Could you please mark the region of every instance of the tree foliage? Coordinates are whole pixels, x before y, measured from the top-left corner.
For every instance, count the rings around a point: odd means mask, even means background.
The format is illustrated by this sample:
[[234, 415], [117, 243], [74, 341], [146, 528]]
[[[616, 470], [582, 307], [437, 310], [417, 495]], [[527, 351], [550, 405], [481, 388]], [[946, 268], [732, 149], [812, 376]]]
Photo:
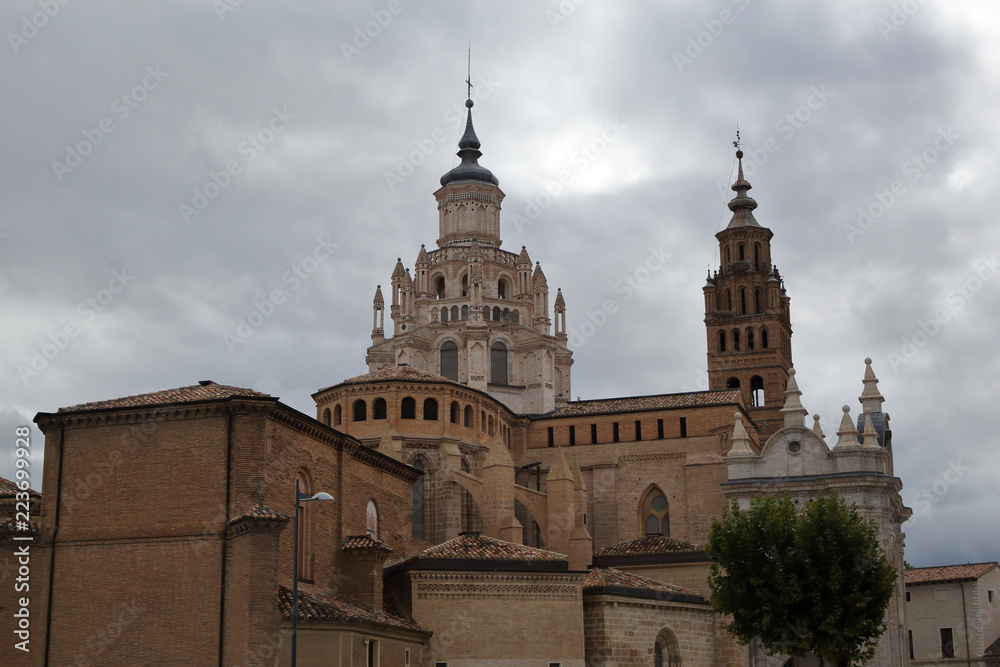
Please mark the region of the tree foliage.
[[714, 610], [733, 617], [727, 628], [742, 644], [756, 638], [765, 649], [800, 657], [813, 654], [840, 667], [862, 664], [874, 654], [877, 640], [885, 629], [884, 614], [895, 587], [896, 571], [878, 545], [874, 524], [865, 520], [836, 495], [826, 495], [807, 504], [800, 513], [788, 495], [754, 498], [748, 511], [741, 511], [736, 501], [712, 527], [706, 551], [713, 561], [709, 579]]

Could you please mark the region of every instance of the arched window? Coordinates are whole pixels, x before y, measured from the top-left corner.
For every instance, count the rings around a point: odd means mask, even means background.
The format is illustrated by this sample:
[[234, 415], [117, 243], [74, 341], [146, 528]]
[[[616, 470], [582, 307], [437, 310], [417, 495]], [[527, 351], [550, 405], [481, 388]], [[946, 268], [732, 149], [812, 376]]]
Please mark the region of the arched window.
[[725, 293], [726, 301], [726, 311], [732, 311], [732, 294], [730, 289], [727, 289]]
[[498, 341], [491, 344], [491, 368], [490, 383], [496, 385], [508, 385], [508, 351], [504, 343]]
[[487, 306], [483, 308], [483, 314], [484, 320], [490, 320], [490, 316], [491, 312], [490, 308]]
[[400, 407], [400, 415], [401, 419], [416, 419], [416, 402], [414, 398], [410, 397], [406, 397], [402, 399]]
[[459, 321], [459, 309], [457, 305], [451, 307], [451, 313], [450, 313], [452, 321]]
[[339, 404], [334, 407], [334, 417], [333, 424], [338, 427], [342, 422], [342, 408]]
[[356, 422], [362, 422], [367, 420], [367, 406], [364, 400], [358, 399], [353, 406], [353, 420]]
[[726, 352], [726, 338], [725, 331], [721, 330], [718, 333], [718, 352]]
[[423, 404], [423, 420], [438, 420], [438, 403], [436, 399], [432, 398], [426, 398]]
[[[311, 562], [312, 562], [310, 520], [310, 503], [300, 503], [298, 517], [298, 577], [300, 581], [312, 581]], [[296, 476], [297, 492], [305, 494], [312, 495], [311, 486], [307, 474], [303, 471], [299, 471]]]
[[740, 302], [740, 314], [746, 314], [746, 292], [745, 288], [740, 288], [739, 292]]
[[738, 257], [739, 261], [744, 261], [745, 259], [745, 247], [743, 243], [739, 243], [738, 246]]
[[509, 289], [507, 279], [501, 278], [498, 282], [498, 298], [505, 301], [508, 297], [508, 293]]
[[761, 327], [760, 335], [761, 339], [761, 345], [762, 349], [768, 349], [768, 331], [766, 327]]
[[760, 253], [761, 247], [759, 243], [754, 243], [754, 269], [759, 271], [760, 265]]
[[485, 411], [481, 411], [481, 420], [480, 425], [482, 432], [486, 433], [487, 425], [486, 415]]
[[764, 386], [763, 379], [759, 376], [755, 375], [750, 379], [751, 401], [751, 407], [763, 407], [765, 403], [764, 400]]
[[460, 409], [459, 403], [457, 401], [453, 401], [450, 406], [450, 423], [457, 424], [459, 423]]
[[501, 313], [501, 317], [502, 321], [507, 322], [511, 321], [510, 320], [510, 310], [509, 308], [505, 308]]
[[[426, 539], [425, 534], [425, 520], [427, 505], [425, 497], [425, 475], [420, 475], [413, 484], [411, 494], [411, 536], [418, 539]], [[422, 458], [416, 458], [412, 464], [414, 468], [425, 473], [425, 465]]]
[[440, 374], [445, 377], [454, 381], [459, 381], [458, 345], [454, 341], [449, 340], [444, 342], [441, 346], [440, 351]]
[[[481, 532], [483, 528], [483, 524], [476, 505], [475, 500], [471, 493], [463, 487], [461, 489], [461, 504], [462, 508], [461, 523], [461, 532]], [[467, 461], [463, 458], [461, 462], [461, 471], [471, 474], [471, 469]]]
[[727, 389], [739, 389], [741, 385], [739, 379], [735, 377], [730, 377], [727, 381]]
[[467, 405], [464, 410], [464, 426], [469, 428], [473, 427], [474, 416], [474, 412], [472, 406]]
[[728, 246], [723, 249], [723, 261], [724, 267], [730, 263], [730, 250]]
[[668, 502], [666, 496], [660, 488], [654, 485], [645, 494], [640, 505], [640, 534], [647, 536], [662, 535], [668, 537], [670, 531]]
[[461, 309], [461, 319], [463, 320], [467, 320], [468, 318], [469, 313], [469, 309], [468, 305], [463, 305]]
[[516, 324], [519, 324], [520, 318], [519, 314], [519, 310], [513, 310], [512, 313], [512, 322]]
[[331, 424], [331, 412], [329, 408], [323, 410], [322, 417], [322, 421], [325, 425], [330, 426]]
[[468, 274], [462, 275], [461, 284], [461, 296], [464, 297], [468, 296], [468, 284], [469, 286]]
[[761, 312], [761, 288], [755, 288], [754, 293], [754, 303], [755, 313], [760, 314]]
[[494, 436], [494, 419], [491, 414], [488, 418], [488, 428], [487, 432], [489, 436]]
[[754, 350], [754, 330], [751, 328], [747, 328], [745, 334], [746, 332], [746, 350]]
[[372, 411], [374, 420], [383, 420], [387, 418], [387, 404], [385, 399], [380, 397], [373, 402], [373, 409]]
[[665, 627], [658, 635], [655, 641], [654, 648], [654, 667], [681, 667], [681, 660], [678, 641], [672, 632]]
[[499, 307], [494, 307], [493, 310], [492, 315], [492, 319], [495, 321], [500, 321], [501, 319], [501, 311]]
[[438, 276], [434, 282], [434, 289], [435, 295], [437, 299], [441, 299], [445, 298], [445, 280], [443, 276]]
[[448, 315], [449, 315], [449, 311], [447, 307], [442, 307], [441, 310], [440, 321], [443, 322], [447, 322], [449, 318]]
[[734, 329], [732, 332], [732, 339], [733, 351], [740, 351], [740, 334], [739, 330]]
[[369, 500], [366, 510], [366, 534], [373, 539], [379, 539], [379, 514], [374, 500]]

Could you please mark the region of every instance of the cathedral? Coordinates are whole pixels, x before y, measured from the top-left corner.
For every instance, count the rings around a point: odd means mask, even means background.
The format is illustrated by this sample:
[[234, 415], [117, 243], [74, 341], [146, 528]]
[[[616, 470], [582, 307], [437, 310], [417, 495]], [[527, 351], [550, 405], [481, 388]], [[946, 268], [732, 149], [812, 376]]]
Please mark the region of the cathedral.
[[[500, 180], [484, 165], [468, 99], [465, 131], [458, 143], [460, 163], [439, 179], [437, 248], [419, 247], [411, 270], [398, 258], [385, 289], [376, 286], [366, 372], [315, 392], [315, 417], [300, 413], [268, 394], [205, 380], [187, 387], [67, 407], [35, 416], [46, 440], [42, 492], [31, 497], [39, 605], [32, 611], [38, 652], [11, 664], [291, 665], [291, 616], [297, 609], [297, 664], [425, 667], [654, 665], [791, 667], [818, 664], [737, 644], [708, 602], [706, 542], [712, 522], [734, 500], [745, 506], [757, 495], [787, 492], [799, 503], [834, 491], [875, 522], [881, 545], [901, 575], [872, 666], [905, 667], [901, 524], [908, 518], [893, 471], [891, 431], [870, 359], [864, 362], [857, 417], [844, 405], [841, 425], [832, 443], [803, 406], [792, 363], [790, 299], [771, 255], [772, 231], [758, 222], [740, 160], [729, 224], [717, 234], [720, 264], [703, 286], [709, 390], [571, 401], [572, 351], [568, 348], [566, 300], [523, 246], [516, 252], [502, 248]], [[0, 556], [13, 557], [15, 525], [0, 523]], [[328, 502], [296, 503], [296, 491], [330, 493]], [[4, 633], [17, 627], [9, 614], [0, 614]]]

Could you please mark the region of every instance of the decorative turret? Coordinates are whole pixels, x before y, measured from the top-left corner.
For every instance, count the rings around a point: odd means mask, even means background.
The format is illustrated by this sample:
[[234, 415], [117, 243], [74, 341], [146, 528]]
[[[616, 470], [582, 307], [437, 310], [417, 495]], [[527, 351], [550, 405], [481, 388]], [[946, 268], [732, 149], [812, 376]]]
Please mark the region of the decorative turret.
[[859, 447], [859, 434], [851, 417], [849, 406], [844, 405], [842, 409], [844, 414], [841, 423], [840, 428], [837, 432], [838, 437], [838, 441], [834, 448], [835, 451], [850, 449], [855, 449]]
[[771, 263], [770, 244], [773, 232], [759, 224], [753, 215], [758, 203], [747, 194], [751, 187], [744, 175], [742, 165], [743, 151], [737, 150], [738, 173], [732, 188], [736, 196], [727, 204], [733, 214], [726, 228], [716, 234], [719, 244], [720, 266], [716, 272], [709, 272], [703, 290], [705, 304], [710, 390], [740, 388], [754, 424], [765, 437], [781, 425], [782, 395], [792, 362], [790, 338], [789, 298], [784, 294], [780, 276]]
[[557, 288], [557, 296], [554, 304], [555, 324], [555, 336], [558, 338], [567, 339], [566, 326], [566, 308], [564, 299], [560, 288]]
[[785, 393], [785, 402], [781, 412], [784, 418], [784, 426], [805, 426], [805, 417], [809, 414], [800, 401], [801, 392], [797, 386], [795, 378], [795, 369], [793, 368], [788, 371], [789, 376]]
[[373, 326], [371, 336], [374, 342], [384, 340], [384, 299], [381, 290], [381, 286], [378, 284], [373, 300]]
[[501, 245], [499, 221], [500, 204], [505, 196], [498, 186], [498, 180], [490, 171], [477, 162], [481, 156], [480, 143], [473, 127], [472, 114], [473, 101], [469, 98], [465, 103], [468, 110], [465, 131], [459, 142], [458, 156], [462, 162], [442, 176], [440, 181], [442, 186], [435, 194], [439, 211], [439, 247], [467, 244], [470, 238], [477, 236], [480, 242], [497, 248]]
[[415, 292], [417, 298], [432, 298], [429, 281], [429, 276], [430, 262], [424, 244], [421, 244], [420, 250], [417, 257], [414, 267], [415, 273]]
[[536, 263], [535, 269], [532, 277], [532, 281], [534, 296], [534, 310], [535, 314], [533, 324], [540, 332], [548, 334], [551, 321], [548, 315], [548, 289], [547, 280], [538, 261]]
[[400, 317], [401, 321], [413, 321], [414, 317], [414, 284], [408, 268], [406, 269], [400, 283]]
[[515, 298], [519, 300], [529, 300], [533, 299], [532, 278], [532, 262], [524, 245], [521, 251], [516, 261], [517, 283]]
[[736, 412], [733, 417], [735, 418], [732, 440], [732, 444], [726, 457], [754, 456], [755, 454], [750, 445], [751, 440], [748, 436], [742, 421], [742, 413]]

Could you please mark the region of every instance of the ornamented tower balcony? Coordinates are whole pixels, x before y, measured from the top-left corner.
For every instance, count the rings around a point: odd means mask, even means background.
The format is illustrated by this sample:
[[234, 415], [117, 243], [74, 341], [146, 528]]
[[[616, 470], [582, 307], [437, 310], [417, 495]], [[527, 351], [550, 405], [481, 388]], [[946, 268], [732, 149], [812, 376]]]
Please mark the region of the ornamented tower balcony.
[[759, 224], [752, 214], [758, 203], [746, 193], [752, 186], [744, 179], [741, 150], [736, 153], [739, 164], [737, 181], [731, 186], [736, 195], [727, 205], [733, 214], [728, 226], [715, 235], [719, 242], [720, 266], [714, 274], [710, 273], [704, 286], [708, 355], [709, 388], [715, 390], [740, 387], [755, 424], [765, 437], [782, 423], [781, 408], [789, 370], [792, 366], [790, 312], [790, 299], [786, 294], [781, 276], [771, 260], [771, 230]]

